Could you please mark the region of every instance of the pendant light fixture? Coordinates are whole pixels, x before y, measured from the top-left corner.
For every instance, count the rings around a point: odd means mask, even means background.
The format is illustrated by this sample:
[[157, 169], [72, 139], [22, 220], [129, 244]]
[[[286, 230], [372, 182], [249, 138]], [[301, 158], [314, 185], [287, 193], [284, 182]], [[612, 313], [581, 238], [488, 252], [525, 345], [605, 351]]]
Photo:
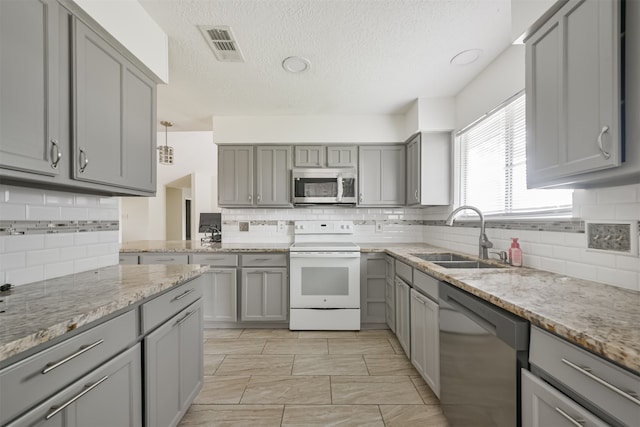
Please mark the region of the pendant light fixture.
[[172, 127], [174, 123], [167, 121], [163, 121], [159, 122], [165, 127], [165, 145], [157, 147], [159, 154], [159, 163], [165, 165], [173, 165], [174, 161], [174, 148], [167, 145], [168, 135], [168, 127]]

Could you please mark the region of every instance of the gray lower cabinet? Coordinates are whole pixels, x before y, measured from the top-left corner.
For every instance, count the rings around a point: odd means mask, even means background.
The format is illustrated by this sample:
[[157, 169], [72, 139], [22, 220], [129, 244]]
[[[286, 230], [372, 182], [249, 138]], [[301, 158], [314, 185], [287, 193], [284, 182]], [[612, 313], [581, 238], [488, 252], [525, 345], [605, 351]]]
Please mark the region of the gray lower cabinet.
[[410, 359], [415, 368], [425, 380], [436, 396], [440, 396], [439, 377], [440, 372], [439, 365], [439, 307], [437, 303], [413, 289], [411, 291], [411, 355]]
[[[0, 89], [0, 161], [0, 168], [52, 177], [65, 172], [63, 165], [68, 165], [68, 141], [60, 135], [59, 98], [59, 51], [62, 47], [59, 42], [59, 6], [56, 0], [8, 0], [0, 2]], [[58, 156], [65, 156], [64, 161]]]
[[400, 277], [396, 276], [395, 281], [395, 315], [396, 319], [395, 323], [396, 331], [395, 329], [396, 336], [407, 357], [411, 358], [411, 312], [410, 295], [411, 287], [403, 280]]
[[620, 10], [621, 2], [613, 0], [570, 0], [526, 41], [527, 145], [527, 183], [530, 188], [569, 183], [583, 180], [578, 175], [619, 166], [622, 160], [621, 131], [621, 48]]
[[395, 275], [395, 270], [394, 259], [387, 255], [385, 258], [386, 265], [385, 292], [385, 316], [386, 322], [391, 331], [395, 333], [396, 332], [395, 321], [395, 283], [394, 279]]
[[575, 426], [594, 427], [604, 427], [609, 425], [601, 420], [547, 383], [536, 377], [526, 370], [522, 370], [521, 388], [522, 410], [522, 427], [535, 427], [562, 426], [571, 427]]
[[386, 269], [387, 265], [384, 253], [363, 253], [361, 256], [361, 269], [360, 276], [361, 284], [360, 291], [361, 323], [370, 323], [383, 324], [386, 322], [385, 311], [386, 301], [385, 297], [386, 287]]
[[236, 268], [215, 268], [203, 275], [207, 280], [203, 293], [203, 310], [205, 322], [237, 322], [237, 272]]
[[288, 276], [286, 268], [242, 268], [241, 273], [242, 278], [241, 301], [241, 321], [286, 321], [288, 317]]
[[42, 403], [18, 419], [7, 425], [12, 427], [25, 426], [72, 427], [81, 426], [104, 427], [142, 427], [141, 345], [136, 345], [93, 371], [89, 374]]
[[256, 146], [256, 205], [270, 207], [288, 207], [292, 206], [291, 195], [291, 173], [292, 165], [291, 146]]
[[176, 426], [184, 415], [203, 385], [203, 340], [202, 303], [199, 299], [172, 317], [151, 333], [144, 338], [145, 354], [145, 414], [146, 426], [153, 427]]
[[405, 185], [406, 179], [406, 154], [404, 145], [380, 145], [376, 146], [359, 146], [359, 154], [358, 173], [359, 188], [358, 205], [363, 206], [401, 206], [405, 205], [406, 195]]
[[74, 79], [73, 115], [75, 126], [73, 145], [74, 156], [73, 178], [82, 181], [155, 192], [156, 158], [155, 106], [156, 88], [154, 83], [131, 65], [118, 51], [76, 18], [74, 22], [74, 55], [73, 59]]

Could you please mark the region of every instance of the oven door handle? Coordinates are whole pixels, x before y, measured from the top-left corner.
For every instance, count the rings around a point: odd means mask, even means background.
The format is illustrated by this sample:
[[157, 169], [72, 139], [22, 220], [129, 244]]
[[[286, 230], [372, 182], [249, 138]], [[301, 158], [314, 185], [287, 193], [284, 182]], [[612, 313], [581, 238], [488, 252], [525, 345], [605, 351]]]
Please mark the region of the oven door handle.
[[360, 258], [360, 252], [302, 252], [300, 253], [290, 253], [290, 258]]

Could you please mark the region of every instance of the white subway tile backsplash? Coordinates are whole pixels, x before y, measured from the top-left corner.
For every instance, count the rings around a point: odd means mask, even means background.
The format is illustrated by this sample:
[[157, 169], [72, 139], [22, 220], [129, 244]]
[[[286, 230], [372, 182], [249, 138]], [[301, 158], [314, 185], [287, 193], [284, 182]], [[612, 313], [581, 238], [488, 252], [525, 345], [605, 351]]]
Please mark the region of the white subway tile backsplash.
[[73, 194], [69, 193], [53, 192], [46, 192], [45, 195], [45, 205], [68, 206], [74, 206], [74, 198]]
[[562, 259], [577, 262], [582, 262], [582, 254], [584, 251], [584, 249], [574, 248], [563, 246], [554, 246], [552, 252], [553, 257], [557, 259]]
[[61, 216], [60, 214], [62, 220], [71, 220], [84, 221], [89, 220], [89, 212], [87, 208], [66, 207], [62, 207], [61, 210]]
[[18, 285], [38, 281], [44, 280], [44, 266], [42, 265], [26, 268], [22, 268], [13, 270], [9, 270], [5, 272], [5, 281], [14, 285]]
[[635, 185], [628, 185], [630, 186], [625, 186], [602, 189], [597, 190], [597, 203], [601, 205], [606, 204], [633, 203], [638, 201], [637, 189]]
[[0, 206], [0, 218], [5, 221], [14, 220], [20, 221], [21, 220], [26, 220], [27, 214], [27, 205], [23, 204], [12, 204], [2, 203]]
[[63, 248], [70, 247], [74, 245], [74, 234], [70, 233], [61, 233], [57, 234], [48, 234], [44, 235], [44, 248]]
[[98, 257], [92, 257], [90, 258], [86, 258], [78, 259], [74, 260], [74, 273], [84, 272], [98, 268]]
[[580, 212], [581, 218], [585, 220], [604, 220], [608, 219], [615, 218], [615, 205], [583, 205]]
[[87, 257], [87, 246], [74, 246], [64, 249], [66, 250], [61, 251], [60, 256], [60, 260], [65, 261], [71, 261], [76, 259], [83, 258]]
[[100, 256], [98, 258], [98, 267], [105, 267], [115, 265], [119, 263], [119, 254], [120, 253], [117, 252], [106, 255]]
[[0, 265], [2, 270], [8, 270], [22, 268], [26, 267], [26, 256], [27, 252], [15, 252], [9, 253], [0, 254]]
[[99, 236], [99, 232], [81, 232], [74, 234], [74, 244], [78, 246], [85, 245], [94, 244], [99, 243], [100, 239]]
[[98, 232], [98, 234], [99, 242], [104, 243], [118, 243], [119, 241], [119, 231], [117, 230], [114, 230], [110, 231], [106, 231]]
[[568, 246], [573, 247], [586, 248], [586, 233], [563, 233], [564, 234], [565, 244]]
[[612, 254], [585, 250], [582, 256], [582, 261], [588, 264], [599, 266], [611, 267], [615, 265], [615, 255]]
[[53, 221], [61, 219], [61, 207], [40, 206], [32, 205], [27, 205], [27, 214], [26, 220], [43, 221]]
[[566, 270], [565, 261], [551, 258], [540, 257], [541, 269], [549, 271], [560, 274], [566, 274]]
[[5, 247], [5, 252], [19, 252], [31, 250], [44, 249], [44, 235], [13, 235], [11, 236], [6, 236]]
[[90, 257], [97, 257], [106, 255], [110, 253], [111, 249], [111, 245], [107, 243], [102, 244], [90, 245], [87, 248], [87, 255]]
[[620, 269], [629, 271], [640, 272], [640, 258], [636, 256], [631, 256], [615, 255], [615, 266]]
[[32, 266], [44, 264], [48, 264], [53, 263], [58, 261], [60, 257], [60, 250], [56, 248], [54, 249], [48, 249], [29, 251], [26, 254], [27, 262], [27, 266]]
[[42, 190], [28, 188], [16, 187], [8, 187], [8, 189], [5, 201], [6, 203], [15, 204], [13, 203], [25, 204], [40, 205], [44, 205], [44, 191]]
[[638, 279], [638, 273], [605, 267], [598, 267], [597, 272], [596, 280], [605, 283], [610, 284], [628, 289], [636, 290], [640, 290]]
[[74, 273], [74, 265], [73, 261], [68, 261], [66, 262], [58, 262], [44, 265], [44, 280], [55, 278]]
[[596, 280], [593, 278], [597, 277], [597, 267], [592, 265], [576, 262], [566, 261], [566, 274], [570, 276], [579, 278], [587, 280]]
[[615, 206], [615, 220], [640, 220], [640, 203], [627, 203], [625, 204], [619, 204]]
[[88, 208], [88, 215], [89, 219], [96, 220], [119, 220], [119, 209], [109, 208], [102, 208], [98, 209]]
[[74, 203], [76, 207], [86, 206], [87, 207], [94, 207], [98, 206], [98, 203], [99, 197], [93, 196], [79, 195], [75, 195], [75, 203]]

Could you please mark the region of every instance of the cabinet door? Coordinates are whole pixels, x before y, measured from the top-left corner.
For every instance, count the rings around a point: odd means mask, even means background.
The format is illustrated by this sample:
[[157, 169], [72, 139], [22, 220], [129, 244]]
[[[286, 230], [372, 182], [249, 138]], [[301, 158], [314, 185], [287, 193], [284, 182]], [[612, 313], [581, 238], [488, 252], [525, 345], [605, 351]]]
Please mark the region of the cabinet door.
[[[61, 168], [57, 166], [58, 156], [67, 154], [60, 145], [59, 112], [59, 71], [58, 67], [59, 49], [58, 3], [54, 0], [2, 0], [0, 6], [0, 116], [0, 168], [4, 168], [50, 176], [59, 175]], [[64, 149], [69, 149], [65, 142]]]
[[386, 270], [386, 262], [383, 254], [364, 254], [361, 258], [361, 270], [360, 275], [361, 287], [360, 291], [361, 307], [361, 323], [378, 323], [382, 324], [386, 322], [385, 314]]
[[405, 146], [361, 146], [359, 152], [359, 205], [367, 205], [376, 206], [389, 205], [396, 206], [405, 204], [406, 191], [405, 186], [406, 177], [405, 170]]
[[418, 134], [408, 142], [406, 149], [406, 153], [407, 177], [406, 175], [407, 188], [406, 201], [407, 205], [414, 205], [420, 203], [420, 180], [421, 182], [420, 173], [420, 135]]
[[385, 316], [386, 322], [392, 332], [396, 333], [395, 318], [395, 283], [392, 281], [386, 281], [386, 297]]
[[204, 321], [212, 321], [237, 322], [237, 276], [235, 268], [223, 269], [213, 270], [205, 274], [208, 280], [204, 287], [203, 305]]
[[323, 146], [294, 146], [294, 157], [295, 155], [294, 163], [295, 167], [324, 167], [325, 163], [325, 152], [326, 148]]
[[202, 316], [201, 300], [198, 300], [174, 316], [145, 338], [145, 403], [146, 423], [150, 426], [176, 426], [202, 386], [203, 360]]
[[242, 270], [242, 279], [241, 302], [242, 309], [241, 316], [241, 321], [282, 321], [287, 319], [288, 307], [288, 289], [287, 270], [284, 268], [262, 269], [256, 269], [246, 268]]
[[253, 206], [253, 146], [220, 146], [218, 153], [218, 202], [220, 206]]
[[611, 0], [571, 0], [561, 9], [527, 41], [526, 49], [527, 131], [527, 170], [529, 187], [541, 186], [554, 180], [579, 174], [619, 166], [621, 161], [620, 108], [620, 55], [619, 2]]
[[258, 146], [257, 149], [256, 173], [257, 177], [256, 186], [256, 204], [262, 206], [291, 206], [291, 170], [292, 166], [290, 146], [274, 146], [262, 147]]
[[411, 317], [410, 310], [410, 286], [400, 279], [396, 277], [396, 292], [395, 296], [396, 308], [396, 336], [407, 357], [410, 357], [410, 321]]
[[356, 146], [327, 146], [327, 167], [351, 167], [355, 168], [358, 164], [358, 150]]
[[413, 364], [435, 394], [439, 397], [439, 322], [438, 318], [439, 314], [439, 308], [438, 304], [414, 290], [411, 290], [411, 360]]
[[547, 383], [534, 376], [526, 370], [522, 370], [521, 402], [522, 410], [522, 427], [545, 427], [549, 426], [560, 427], [572, 427], [576, 426], [595, 427], [603, 427], [608, 425], [585, 409]]

